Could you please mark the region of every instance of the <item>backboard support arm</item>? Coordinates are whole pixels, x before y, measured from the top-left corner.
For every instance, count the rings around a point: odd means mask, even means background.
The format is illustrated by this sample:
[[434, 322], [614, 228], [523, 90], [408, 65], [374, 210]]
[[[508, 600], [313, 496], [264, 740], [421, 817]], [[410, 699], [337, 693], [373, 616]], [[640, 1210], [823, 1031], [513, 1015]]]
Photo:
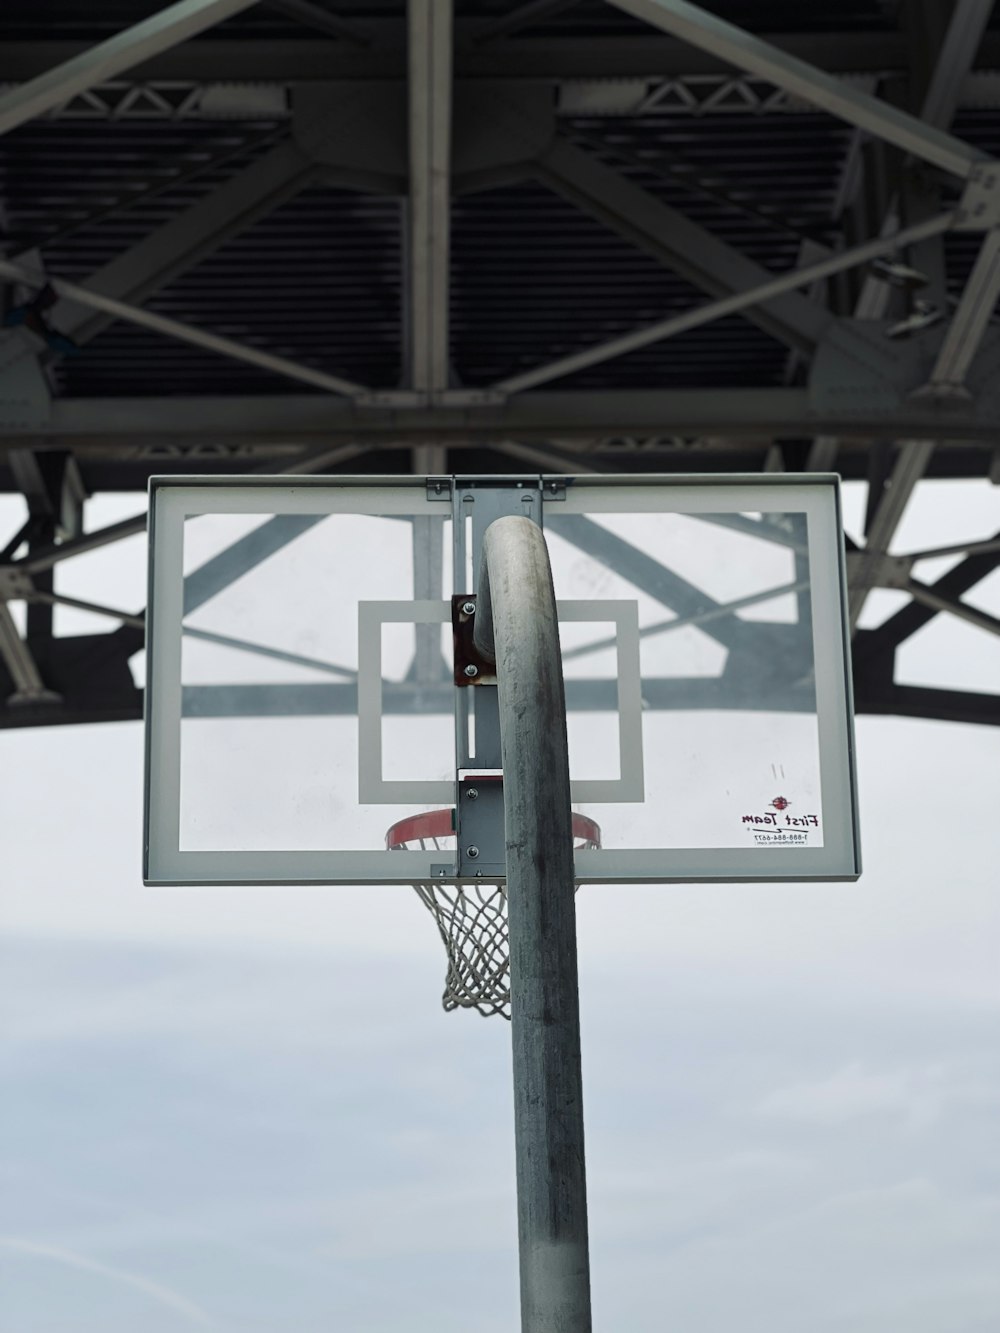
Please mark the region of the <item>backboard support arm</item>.
[[522, 1333], [590, 1333], [591, 1320], [573, 852], [564, 683], [551, 569], [542, 529], [528, 517], [504, 516], [491, 523], [484, 536], [475, 637], [477, 650], [496, 661], [504, 789], [511, 1004]]

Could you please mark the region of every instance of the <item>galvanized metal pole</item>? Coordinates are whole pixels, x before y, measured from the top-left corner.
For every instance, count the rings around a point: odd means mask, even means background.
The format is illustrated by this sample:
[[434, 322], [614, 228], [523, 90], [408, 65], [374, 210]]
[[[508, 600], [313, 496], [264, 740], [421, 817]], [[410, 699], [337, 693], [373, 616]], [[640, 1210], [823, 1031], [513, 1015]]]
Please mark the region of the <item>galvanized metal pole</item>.
[[485, 532], [476, 621], [476, 646], [497, 663], [505, 810], [507, 886], [511, 957], [511, 1004], [522, 1333], [590, 1333], [591, 1321], [572, 835], [564, 686], [551, 570], [542, 530], [527, 517], [499, 517]]

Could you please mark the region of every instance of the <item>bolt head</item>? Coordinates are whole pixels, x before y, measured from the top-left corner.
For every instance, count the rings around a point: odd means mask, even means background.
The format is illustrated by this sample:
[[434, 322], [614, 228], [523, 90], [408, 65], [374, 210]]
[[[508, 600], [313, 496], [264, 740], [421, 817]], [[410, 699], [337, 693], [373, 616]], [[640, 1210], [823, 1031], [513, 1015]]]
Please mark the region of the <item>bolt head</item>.
[[464, 669], [465, 676], [471, 678], [478, 676], [479, 672], [478, 668], [473, 664], [469, 664]]
[[480, 853], [477, 846], [471, 845], [466, 850], [466, 854], [469, 859], [477, 859]]
[[474, 615], [476, 608], [476, 603], [472, 601], [465, 601], [462, 606], [462, 611], [467, 615]]
[[469, 788], [466, 793], [467, 799], [474, 800], [478, 799], [479, 794], [478, 789], [474, 788]]

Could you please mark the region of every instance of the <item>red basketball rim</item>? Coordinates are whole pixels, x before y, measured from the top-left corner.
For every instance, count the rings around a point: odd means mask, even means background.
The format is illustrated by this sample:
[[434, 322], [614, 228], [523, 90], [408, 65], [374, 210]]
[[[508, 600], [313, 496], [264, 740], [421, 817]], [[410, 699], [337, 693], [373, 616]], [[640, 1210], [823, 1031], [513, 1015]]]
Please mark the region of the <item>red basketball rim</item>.
[[[386, 850], [405, 850], [408, 843], [416, 841], [453, 836], [455, 832], [454, 823], [454, 808], [448, 807], [403, 818], [391, 826], [386, 835]], [[585, 843], [594, 848], [600, 848], [600, 827], [594, 820], [576, 812], [572, 812], [572, 832], [574, 839]]]

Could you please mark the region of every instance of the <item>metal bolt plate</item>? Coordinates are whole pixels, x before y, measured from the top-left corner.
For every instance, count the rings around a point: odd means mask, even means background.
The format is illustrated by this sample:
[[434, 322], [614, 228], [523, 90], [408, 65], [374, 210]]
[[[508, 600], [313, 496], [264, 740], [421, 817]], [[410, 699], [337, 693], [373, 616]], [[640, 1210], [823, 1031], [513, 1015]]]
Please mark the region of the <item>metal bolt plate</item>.
[[496, 686], [496, 664], [487, 661], [476, 649], [474, 641], [474, 621], [476, 606], [475, 595], [461, 594], [452, 598], [452, 614], [454, 657], [454, 681], [458, 687]]

